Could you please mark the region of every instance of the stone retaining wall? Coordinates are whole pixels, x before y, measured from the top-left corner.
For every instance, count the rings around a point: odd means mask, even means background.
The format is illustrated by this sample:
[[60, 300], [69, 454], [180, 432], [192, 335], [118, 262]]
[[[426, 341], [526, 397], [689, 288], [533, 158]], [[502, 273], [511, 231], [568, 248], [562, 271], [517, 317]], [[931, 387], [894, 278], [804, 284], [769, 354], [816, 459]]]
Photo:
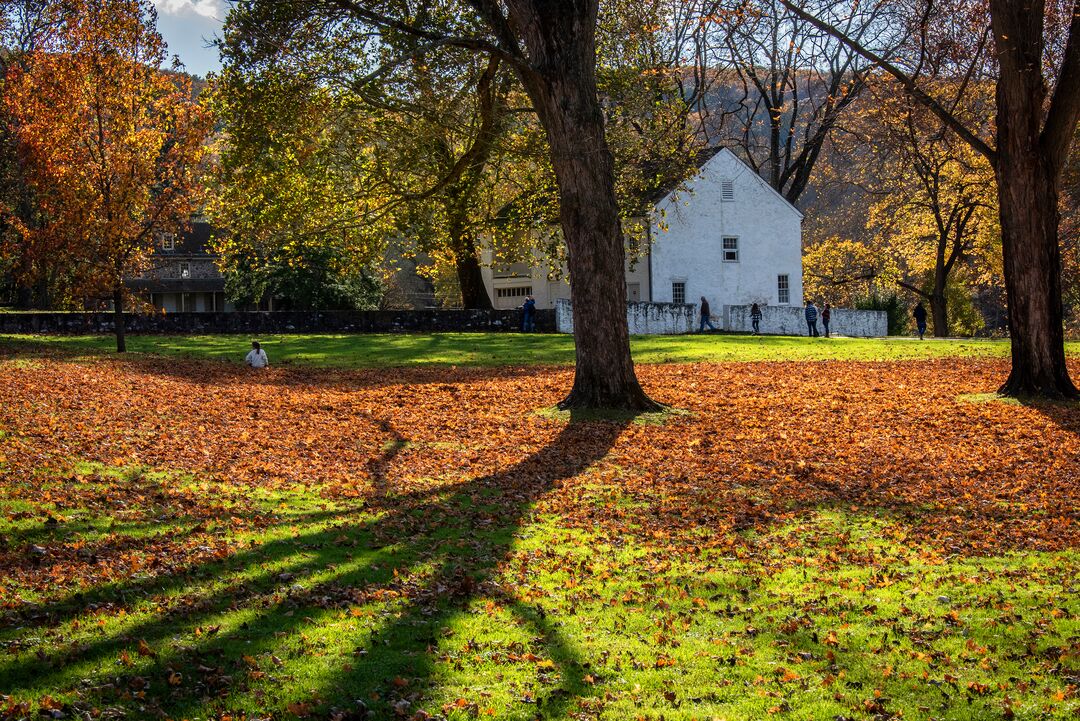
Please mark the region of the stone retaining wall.
[[[688, 304], [637, 302], [627, 302], [627, 319], [630, 335], [663, 335], [688, 333], [695, 329], [693, 325], [696, 315], [695, 305]], [[565, 299], [557, 299], [555, 311], [555, 329], [561, 333], [573, 333], [573, 312], [572, 301]]]
[[[856, 310], [832, 308], [831, 313], [830, 331], [832, 335], [855, 337], [883, 337], [888, 335], [888, 319], [885, 311]], [[771, 335], [808, 335], [808, 329], [805, 319], [803, 307], [793, 306], [760, 306], [762, 312], [761, 333]], [[750, 305], [725, 306], [724, 330], [735, 332], [751, 332]], [[818, 330], [823, 333], [824, 329], [820, 319], [819, 307]]]
[[[521, 310], [379, 310], [375, 311], [304, 311], [125, 314], [127, 332], [134, 334], [221, 334], [338, 333], [451, 332], [515, 332], [521, 329]], [[105, 334], [114, 332], [113, 314], [109, 312], [95, 313], [20, 312], [0, 314], [0, 332], [31, 334]], [[555, 313], [551, 310], [537, 310], [536, 315], [536, 332], [551, 332], [555, 330]]]

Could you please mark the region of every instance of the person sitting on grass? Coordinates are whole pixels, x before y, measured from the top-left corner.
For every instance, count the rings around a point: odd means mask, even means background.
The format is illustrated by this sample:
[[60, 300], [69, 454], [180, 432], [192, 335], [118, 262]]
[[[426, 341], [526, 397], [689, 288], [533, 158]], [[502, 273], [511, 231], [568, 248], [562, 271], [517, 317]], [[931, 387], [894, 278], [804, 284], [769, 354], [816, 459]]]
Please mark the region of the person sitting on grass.
[[246, 356], [245, 361], [247, 365], [253, 368], [258, 369], [266, 368], [268, 365], [268, 358], [266, 353], [261, 347], [260, 342], [252, 341], [252, 349]]

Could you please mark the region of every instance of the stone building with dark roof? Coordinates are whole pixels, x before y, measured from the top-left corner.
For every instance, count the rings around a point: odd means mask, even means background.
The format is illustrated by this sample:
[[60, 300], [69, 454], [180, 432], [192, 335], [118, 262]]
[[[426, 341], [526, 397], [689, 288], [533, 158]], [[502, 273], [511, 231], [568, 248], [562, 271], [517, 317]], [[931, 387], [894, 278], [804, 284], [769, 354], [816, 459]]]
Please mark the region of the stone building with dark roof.
[[211, 250], [212, 226], [204, 220], [196, 219], [185, 232], [178, 234], [165, 234], [158, 238], [151, 267], [137, 277], [128, 279], [127, 284], [132, 291], [165, 312], [201, 312], [232, 311], [237, 308], [225, 296], [225, 279], [216, 264], [216, 257]]

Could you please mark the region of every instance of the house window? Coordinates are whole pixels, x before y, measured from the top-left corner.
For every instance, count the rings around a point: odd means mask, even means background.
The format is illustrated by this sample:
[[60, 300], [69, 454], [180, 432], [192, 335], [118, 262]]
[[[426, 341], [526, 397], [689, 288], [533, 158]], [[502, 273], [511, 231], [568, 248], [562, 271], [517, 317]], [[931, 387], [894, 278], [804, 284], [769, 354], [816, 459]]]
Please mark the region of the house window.
[[171, 251], [175, 250], [176, 244], [176, 236], [172, 233], [166, 233], [161, 235], [161, 248], [166, 251]]
[[191, 277], [190, 264], [186, 262], [179, 263], [179, 277], [183, 279], [187, 279]]
[[789, 276], [786, 274], [778, 275], [778, 303], [782, 304], [786, 304], [790, 302], [789, 281]]
[[515, 286], [517, 287], [497, 288], [496, 291], [496, 298], [523, 298], [532, 294], [532, 286]]
[[738, 262], [739, 258], [738, 243], [738, 238], [733, 236], [723, 236], [722, 239], [723, 262]]
[[672, 282], [672, 302], [676, 304], [685, 304], [686, 300], [686, 283], [683, 281]]
[[721, 200], [725, 202], [735, 201], [734, 180], [721, 180], [720, 187], [721, 185]]

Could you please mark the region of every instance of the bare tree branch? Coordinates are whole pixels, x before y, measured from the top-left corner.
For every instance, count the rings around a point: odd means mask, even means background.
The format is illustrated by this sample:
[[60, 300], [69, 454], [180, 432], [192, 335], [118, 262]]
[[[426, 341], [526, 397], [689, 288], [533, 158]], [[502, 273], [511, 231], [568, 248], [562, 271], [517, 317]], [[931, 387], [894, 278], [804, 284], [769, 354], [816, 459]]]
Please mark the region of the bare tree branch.
[[[957, 117], [934, 98], [919, 87], [914, 77], [830, 24], [823, 21], [802, 9], [791, 0], [779, 0], [782, 4], [795, 14], [840, 41], [890, 74], [900, 83], [906, 93], [928, 108], [975, 150], [986, 157], [992, 165], [996, 165], [998, 156], [996, 150], [980, 138]], [[1080, 104], [1080, 98], [1074, 101]], [[1074, 25], [1078, 22], [1074, 17]]]

